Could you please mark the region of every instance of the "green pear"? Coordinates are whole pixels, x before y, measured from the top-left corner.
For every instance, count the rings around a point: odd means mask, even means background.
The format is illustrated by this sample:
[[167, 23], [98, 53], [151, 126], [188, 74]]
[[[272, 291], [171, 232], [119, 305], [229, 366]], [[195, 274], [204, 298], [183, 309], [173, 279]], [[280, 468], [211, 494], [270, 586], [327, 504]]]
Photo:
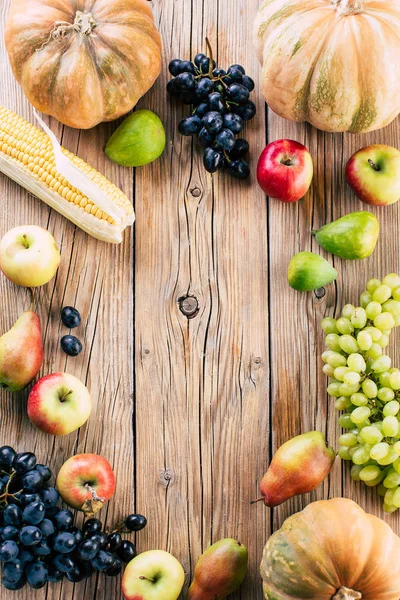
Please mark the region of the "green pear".
[[338, 274], [336, 270], [322, 257], [312, 252], [299, 252], [293, 256], [289, 264], [288, 271], [288, 282], [291, 287], [299, 291], [311, 291], [327, 285], [336, 279]]
[[369, 257], [374, 251], [379, 235], [380, 226], [376, 217], [371, 213], [364, 211], [360, 211], [351, 213], [335, 221], [324, 226], [317, 231], [312, 231], [319, 245], [329, 252], [344, 259], [355, 260], [363, 259]]
[[12, 392], [17, 392], [23, 390], [37, 375], [42, 365], [44, 355], [42, 341], [42, 334], [39, 316], [32, 310], [28, 310], [22, 314], [11, 329], [0, 338], [0, 388], [4, 388]]
[[248, 552], [245, 546], [244, 546], [234, 539], [229, 538], [221, 540], [214, 544], [205, 551], [199, 559], [195, 568], [194, 579], [188, 591], [187, 600], [218, 600], [224, 598], [238, 589], [242, 583], [247, 572], [248, 558]]

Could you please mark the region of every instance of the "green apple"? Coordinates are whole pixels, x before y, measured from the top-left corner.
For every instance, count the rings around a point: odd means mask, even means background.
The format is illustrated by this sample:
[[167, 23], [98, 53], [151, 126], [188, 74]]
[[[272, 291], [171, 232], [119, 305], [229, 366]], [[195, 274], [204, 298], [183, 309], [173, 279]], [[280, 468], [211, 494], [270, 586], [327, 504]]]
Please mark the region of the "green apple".
[[92, 406], [90, 393], [84, 384], [78, 378], [66, 373], [54, 373], [40, 379], [34, 386], [29, 394], [27, 409], [29, 418], [34, 425], [44, 432], [53, 435], [66, 435], [81, 427], [89, 418]]
[[359, 199], [368, 204], [375, 206], [383, 206], [392, 204], [396, 202], [400, 199], [400, 151], [393, 147], [380, 144], [376, 144], [364, 148], [355, 153], [348, 162], [346, 168], [346, 177], [349, 184]]
[[128, 563], [123, 576], [122, 583], [122, 592], [126, 600], [177, 600], [182, 590], [184, 584], [185, 576], [182, 566], [175, 557], [165, 551], [157, 550], [142, 553]]
[[46, 230], [37, 225], [15, 227], [5, 234], [0, 243], [0, 269], [8, 279], [17, 285], [32, 288], [41, 286], [49, 282], [55, 275], [60, 263], [60, 252], [52, 235]]

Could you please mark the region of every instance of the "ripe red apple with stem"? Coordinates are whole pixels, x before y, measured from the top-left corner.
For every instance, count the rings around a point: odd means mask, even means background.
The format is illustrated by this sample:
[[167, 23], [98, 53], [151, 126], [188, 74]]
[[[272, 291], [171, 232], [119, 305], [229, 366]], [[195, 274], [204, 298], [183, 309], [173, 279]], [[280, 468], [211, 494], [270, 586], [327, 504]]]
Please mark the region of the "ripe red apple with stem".
[[258, 182], [265, 194], [272, 198], [275, 198], [288, 203], [296, 202], [305, 195], [310, 187], [313, 176], [313, 164], [311, 156], [309, 152], [305, 146], [295, 140], [281, 139], [268, 144], [260, 156], [257, 169], [257, 176]]

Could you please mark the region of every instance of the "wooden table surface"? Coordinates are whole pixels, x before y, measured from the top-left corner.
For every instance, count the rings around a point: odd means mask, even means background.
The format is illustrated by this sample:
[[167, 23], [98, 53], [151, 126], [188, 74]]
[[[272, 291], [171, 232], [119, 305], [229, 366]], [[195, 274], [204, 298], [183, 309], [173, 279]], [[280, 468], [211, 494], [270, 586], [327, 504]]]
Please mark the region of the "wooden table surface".
[[[158, 548], [170, 551], [182, 562], [189, 583], [197, 557], [211, 543], [223, 537], [236, 537], [249, 547], [250, 569], [244, 586], [231, 599], [262, 600], [258, 567], [265, 542], [286, 517], [317, 498], [349, 496], [373, 513], [384, 516], [374, 490], [351, 482], [347, 466], [338, 461], [330, 477], [315, 493], [295, 499], [274, 510], [248, 503], [258, 495], [258, 485], [274, 450], [291, 436], [314, 429], [325, 432], [331, 444], [336, 445], [339, 432], [333, 401], [327, 397], [320, 357], [324, 347], [320, 321], [324, 315], [335, 315], [347, 301], [355, 304], [368, 278], [400, 270], [398, 225], [399, 205], [375, 210], [383, 230], [374, 256], [361, 262], [345, 262], [330, 256], [340, 275], [322, 300], [290, 289], [286, 281], [287, 264], [294, 252], [311, 249], [325, 255], [312, 239], [311, 230], [354, 210], [365, 209], [344, 183], [344, 165], [355, 149], [376, 142], [399, 146], [398, 122], [376, 133], [361, 136], [325, 134], [307, 125], [290, 123], [265, 110], [259, 87], [260, 70], [252, 43], [252, 25], [260, 0], [201, 0], [153, 0], [153, 9], [164, 43], [164, 67], [160, 79], [139, 105], [159, 113], [166, 126], [168, 145], [162, 159], [135, 172], [110, 163], [101, 149], [116, 126], [108, 123], [89, 131], [75, 131], [45, 118], [64, 145], [112, 179], [134, 202], [137, 218], [135, 229], [126, 232], [123, 244], [117, 247], [94, 240], [0, 174], [0, 236], [17, 224], [39, 224], [51, 230], [62, 249], [62, 262], [57, 277], [35, 296], [43, 325], [46, 357], [41, 374], [64, 370], [81, 378], [91, 390], [95, 408], [89, 422], [76, 433], [57, 439], [36, 431], [26, 417], [27, 392], [12, 396], [0, 391], [0, 443], [35, 452], [41, 461], [50, 463], [55, 472], [69, 456], [79, 452], [99, 452], [114, 464], [118, 491], [100, 515], [109, 526], [133, 510], [146, 514], [150, 525], [136, 537], [139, 551]], [[177, 123], [189, 110], [166, 99], [167, 65], [173, 57], [188, 58], [204, 49], [207, 34], [222, 68], [240, 62], [255, 79], [258, 116], [245, 130], [251, 146], [252, 177], [249, 182], [236, 182], [223, 173], [211, 176], [204, 171], [198, 148], [177, 133]], [[254, 174], [257, 159], [266, 142], [285, 137], [294, 138], [308, 146], [314, 159], [315, 175], [312, 189], [304, 200], [292, 206], [266, 199], [257, 185]], [[0, 592], [0, 599], [121, 599], [120, 581], [100, 576], [74, 586], [66, 581], [41, 591]], [[2, 40], [0, 47], [0, 103], [33, 121], [32, 110], [11, 74]], [[85, 347], [79, 358], [67, 358], [59, 348], [60, 337], [66, 333], [58, 316], [63, 305], [74, 305], [82, 312], [83, 324], [77, 332]], [[5, 332], [29, 303], [27, 293], [0, 277], [0, 330]], [[188, 320], [180, 310], [181, 298], [196, 297], [200, 311]], [[0, 11], [2, 33], [10, 0], [2, 0]], [[383, 517], [400, 533], [399, 516]], [[399, 362], [400, 356], [392, 343], [388, 353]]]

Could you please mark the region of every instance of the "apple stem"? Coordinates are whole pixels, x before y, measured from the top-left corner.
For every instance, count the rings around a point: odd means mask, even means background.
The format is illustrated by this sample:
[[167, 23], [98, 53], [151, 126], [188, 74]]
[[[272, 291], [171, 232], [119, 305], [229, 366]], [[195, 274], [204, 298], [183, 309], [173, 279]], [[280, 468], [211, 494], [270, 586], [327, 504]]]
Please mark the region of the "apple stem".
[[[86, 483], [85, 486], [90, 492], [94, 501], [103, 502], [105, 502], [105, 498], [99, 497], [96, 492], [95, 490], [90, 484]], [[71, 393], [70, 391], [69, 393]]]
[[154, 583], [155, 583], [155, 579], [153, 579], [143, 576], [139, 576], [139, 579], [148, 581]]
[[67, 392], [60, 397], [60, 402], [65, 402], [67, 397], [74, 391], [71, 390]]
[[250, 506], [251, 505], [255, 504], [264, 500], [264, 498], [262, 497], [260, 498], [259, 498], [250, 502]]
[[23, 242], [22, 242], [25, 248], [28, 249], [29, 247], [29, 245], [26, 234], [23, 234], [22, 239], [23, 237]]
[[376, 171], [380, 171], [381, 170], [379, 166], [371, 159], [368, 159], [368, 162], [372, 168]]

